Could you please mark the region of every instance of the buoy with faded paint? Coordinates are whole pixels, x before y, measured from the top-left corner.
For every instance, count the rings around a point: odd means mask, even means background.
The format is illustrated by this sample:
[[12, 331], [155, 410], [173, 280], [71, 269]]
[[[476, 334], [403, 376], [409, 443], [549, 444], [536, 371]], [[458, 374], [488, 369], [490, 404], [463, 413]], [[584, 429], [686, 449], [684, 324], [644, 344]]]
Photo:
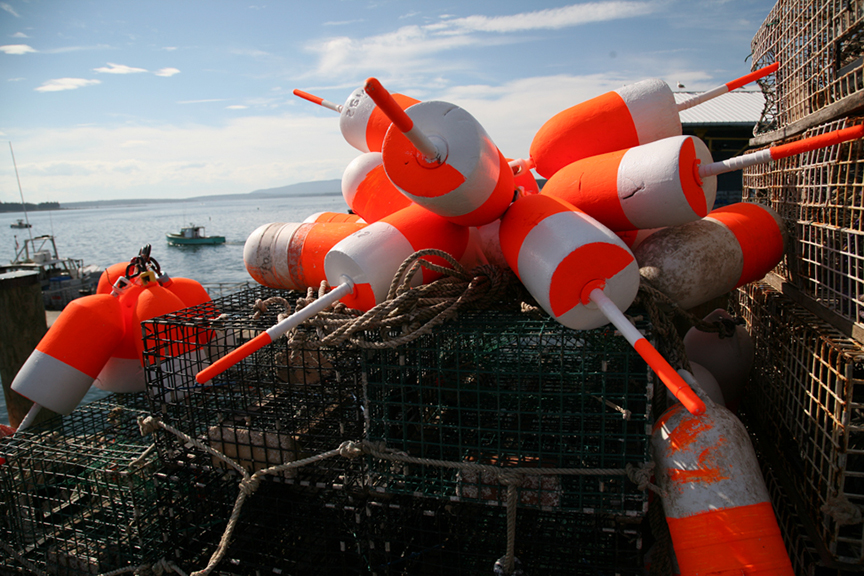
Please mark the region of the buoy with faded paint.
[[593, 156], [646, 144], [661, 139], [682, 134], [679, 112], [763, 77], [778, 69], [775, 63], [676, 105], [673, 93], [666, 83], [658, 79], [650, 79], [622, 87], [569, 108], [550, 118], [536, 133], [530, 147], [530, 158], [539, 174], [550, 179], [557, 171], [574, 162]]
[[[339, 105], [297, 89], [293, 91], [295, 95], [334, 111], [340, 113], [340, 129], [345, 139], [348, 143], [362, 152], [380, 151], [385, 134], [391, 122], [381, 111], [361, 87], [351, 93], [343, 105]], [[420, 101], [401, 94], [393, 94], [393, 99], [401, 109], [408, 108]]]
[[341, 182], [341, 188], [344, 199], [353, 212], [361, 216], [363, 220], [369, 223], [375, 222], [411, 204], [411, 200], [400, 191], [389, 179], [385, 171], [382, 154], [378, 152], [370, 152], [361, 155], [354, 159], [344, 170]]
[[[119, 301], [111, 294], [95, 294], [74, 299], [63, 310], [21, 368], [11, 384], [11, 388], [34, 402], [36, 406], [43, 406], [59, 414], [70, 414], [84, 397], [125, 332]], [[23, 421], [20, 430], [26, 427]]]
[[305, 290], [310, 287], [317, 288], [326, 277], [324, 270], [324, 259], [328, 251], [342, 240], [366, 227], [366, 222], [345, 222], [270, 223], [262, 225], [250, 234], [245, 243], [243, 256], [246, 269], [249, 274], [256, 282], [268, 287], [292, 290]]
[[[757, 458], [745, 427], [729, 410], [703, 395], [706, 408], [700, 416], [693, 416], [677, 403], [665, 412], [654, 425], [651, 442], [657, 483], [662, 492], [662, 501], [677, 560], [682, 574], [728, 574], [790, 576], [794, 574], [761, 472]], [[692, 383], [692, 376], [683, 371], [682, 376]]]
[[[331, 285], [337, 284], [342, 275], [352, 279], [354, 285], [352, 294], [341, 299], [347, 306], [366, 311], [385, 300], [395, 274], [403, 262], [415, 252], [426, 249], [439, 249], [459, 261], [469, 249], [469, 230], [435, 214], [416, 204], [411, 205], [372, 224], [340, 241], [329, 251], [324, 260], [325, 276]], [[414, 276], [413, 281], [414, 285], [429, 283], [442, 276], [439, 272], [423, 268], [422, 273]], [[429, 260], [444, 266], [449, 265], [439, 257], [430, 257]]]
[[742, 202], [715, 209], [705, 218], [679, 226], [665, 228], [654, 233], [638, 246], [634, 252], [642, 277], [684, 309], [689, 309], [762, 277], [779, 263], [783, 257], [786, 240], [785, 224], [773, 209], [759, 204]]
[[465, 226], [479, 226], [497, 220], [514, 200], [515, 189], [513, 170], [481, 125], [465, 110], [453, 104], [439, 101], [423, 102], [402, 111], [376, 78], [369, 78], [365, 90], [394, 124], [387, 131], [382, 148], [385, 171], [391, 182], [413, 202], [457, 224]]
[[683, 224], [706, 216], [713, 207], [717, 190], [716, 176], [700, 177], [698, 166], [712, 164], [711, 154], [702, 140], [693, 136], [675, 136], [635, 147], [595, 156], [572, 163], [556, 172], [544, 185], [542, 194], [562, 198], [592, 216], [613, 231], [624, 231], [656, 228]]
[[736, 412], [755, 357], [755, 345], [751, 336], [744, 325], [735, 324], [733, 316], [723, 309], [716, 309], [704, 317], [703, 321], [710, 323], [726, 321], [733, 328], [730, 335], [722, 337], [718, 332], [704, 332], [695, 327], [690, 328], [685, 335], [683, 341], [685, 353], [691, 364], [695, 362], [705, 367], [713, 376], [722, 391], [726, 407]]
[[[701, 388], [708, 396], [713, 401], [718, 404], [725, 406], [726, 404], [725, 398], [722, 390], [713, 374], [705, 367], [691, 360], [690, 363], [691, 372]], [[672, 395], [667, 392], [667, 405], [671, 405], [671, 403], [677, 401]]]
[[561, 199], [538, 194], [518, 198], [502, 219], [500, 229], [500, 245], [508, 264], [542, 308], [565, 327], [581, 330], [597, 328], [611, 322], [657, 374], [674, 396], [696, 414], [705, 408], [676, 372], [623, 314], [635, 298], [639, 285], [638, 267], [632, 253], [616, 235], [589, 216]]

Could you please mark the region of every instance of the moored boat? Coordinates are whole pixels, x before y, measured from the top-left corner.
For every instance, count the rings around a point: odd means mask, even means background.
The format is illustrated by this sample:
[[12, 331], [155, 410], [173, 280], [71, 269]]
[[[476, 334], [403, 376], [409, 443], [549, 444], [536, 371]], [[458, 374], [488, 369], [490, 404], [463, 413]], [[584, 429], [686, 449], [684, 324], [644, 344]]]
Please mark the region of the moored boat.
[[191, 224], [188, 226], [182, 227], [179, 233], [166, 233], [167, 242], [171, 245], [213, 245], [225, 243], [225, 236], [206, 236], [204, 227]]
[[22, 219], [17, 219], [14, 223], [9, 226], [12, 228], [17, 228], [21, 229], [30, 228], [33, 226], [28, 222], [24, 222], [26, 221]]

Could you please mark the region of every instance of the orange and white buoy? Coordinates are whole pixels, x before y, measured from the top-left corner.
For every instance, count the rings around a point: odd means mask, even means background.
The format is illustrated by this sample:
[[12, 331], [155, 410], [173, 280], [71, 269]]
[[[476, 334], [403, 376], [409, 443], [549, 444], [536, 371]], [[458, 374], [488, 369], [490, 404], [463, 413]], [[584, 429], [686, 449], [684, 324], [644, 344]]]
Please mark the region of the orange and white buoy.
[[356, 222], [345, 222], [269, 223], [262, 225], [250, 234], [245, 243], [243, 256], [246, 270], [255, 281], [265, 286], [291, 290], [305, 290], [310, 287], [317, 288], [326, 277], [324, 270], [324, 259], [328, 251], [345, 238], [365, 228], [367, 223]]
[[[368, 96], [363, 87], [353, 90], [343, 105], [335, 104], [324, 99], [296, 89], [292, 92], [297, 96], [337, 112], [340, 114], [340, 129], [345, 139], [348, 143], [362, 152], [381, 151], [384, 136], [391, 122]], [[400, 94], [392, 94], [393, 98], [399, 107], [403, 109], [416, 104], [419, 100]]]
[[[415, 252], [425, 249], [439, 249], [460, 260], [469, 249], [469, 230], [435, 214], [416, 204], [411, 205], [372, 224], [340, 241], [329, 251], [324, 260], [325, 276], [331, 285], [339, 284], [344, 275], [353, 281], [353, 293], [341, 299], [347, 306], [361, 310], [368, 310], [385, 300], [394, 276], [403, 262]], [[440, 277], [440, 273], [425, 268], [412, 279], [415, 285], [429, 283]], [[447, 262], [438, 257], [429, 257], [430, 261], [446, 266]]]
[[415, 203], [457, 224], [468, 226], [479, 226], [497, 220], [513, 201], [515, 190], [513, 170], [481, 125], [465, 110], [453, 104], [437, 101], [419, 103], [403, 111], [375, 78], [369, 78], [366, 85], [366, 91], [393, 123], [386, 135], [382, 147], [384, 166], [388, 177], [399, 190]]
[[341, 184], [342, 194], [348, 206], [366, 222], [371, 223], [410, 205], [412, 201], [400, 191], [389, 179], [384, 168], [383, 157], [380, 152], [371, 152], [360, 155], [348, 165], [343, 173]]
[[125, 332], [119, 301], [111, 294], [94, 294], [73, 300], [63, 310], [21, 368], [11, 384], [12, 389], [31, 400], [37, 405], [45, 407], [59, 414], [70, 414], [84, 397]]
[[763, 77], [778, 69], [776, 63], [711, 90], [690, 100], [676, 104], [673, 93], [666, 83], [658, 79], [644, 80], [601, 95], [560, 112], [548, 120], [536, 133], [530, 147], [530, 157], [538, 173], [548, 179], [562, 168], [574, 162], [597, 155], [629, 148], [682, 134], [679, 112]]
[[[759, 466], [756, 456], [744, 425], [727, 409], [704, 396], [705, 412], [698, 416], [691, 415], [679, 404], [674, 405], [659, 418], [654, 427], [651, 440], [657, 483], [661, 490], [664, 510], [681, 574], [772, 576], [790, 576], [794, 574]], [[685, 379], [693, 378], [682, 370]]]
[[679, 226], [665, 228], [652, 234], [633, 251], [642, 276], [685, 310], [722, 295], [735, 288], [761, 278], [781, 261], [785, 250], [786, 228], [781, 218], [773, 209], [759, 204], [742, 202], [715, 209], [705, 218]]
[[365, 221], [357, 214], [346, 212], [341, 212], [323, 211], [314, 213], [306, 217], [303, 221], [303, 223], [354, 223], [358, 222], [365, 223]]
[[558, 170], [544, 185], [542, 193], [564, 199], [598, 220], [613, 231], [626, 231], [678, 225], [704, 217], [713, 207], [717, 190], [716, 176], [700, 177], [698, 167], [712, 162], [711, 154], [702, 140], [693, 136], [679, 136], [661, 139], [648, 144], [595, 156], [574, 162]]

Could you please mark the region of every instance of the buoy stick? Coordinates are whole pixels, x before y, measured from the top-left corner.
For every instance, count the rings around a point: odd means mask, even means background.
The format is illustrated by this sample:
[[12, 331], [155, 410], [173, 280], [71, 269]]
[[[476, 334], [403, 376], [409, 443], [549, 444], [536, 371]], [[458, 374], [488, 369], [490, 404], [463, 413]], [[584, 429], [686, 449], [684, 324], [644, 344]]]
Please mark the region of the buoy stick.
[[293, 94], [299, 97], [337, 112], [341, 113], [343, 106], [326, 100], [320, 97], [308, 93], [298, 89], [294, 89]]
[[826, 147], [864, 137], [864, 125], [858, 125], [848, 128], [829, 132], [824, 134], [777, 146], [721, 161], [699, 166], [698, 173], [700, 178], [738, 170], [751, 166]]
[[774, 72], [779, 68], [779, 63], [775, 63], [757, 70], [730, 82], [716, 87], [706, 92], [694, 96], [677, 104], [677, 108], [679, 112], [689, 109], [706, 101], [726, 93], [743, 86]]
[[616, 304], [599, 288], [594, 288], [589, 295], [590, 300], [596, 304], [607, 318], [621, 333], [636, 351], [659, 377], [664, 384], [689, 412], [694, 415], [702, 414], [705, 410], [705, 404], [695, 393], [685, 381], [635, 327], [618, 308]]
[[378, 107], [424, 156], [430, 162], [441, 162], [441, 152], [432, 140], [415, 126], [412, 120], [398, 104], [392, 96], [381, 84], [376, 78], [368, 78], [365, 85], [364, 89]]
[[16, 433], [24, 430], [30, 427], [33, 423], [39, 413], [41, 409], [41, 405], [34, 403], [31, 407], [25, 417], [20, 423], [16, 430]]
[[344, 282], [331, 290], [330, 292], [289, 316], [218, 360], [208, 367], [197, 373], [196, 380], [199, 384], [203, 384], [227, 370], [260, 349], [274, 341], [304, 321], [353, 291], [354, 281], [343, 275]]

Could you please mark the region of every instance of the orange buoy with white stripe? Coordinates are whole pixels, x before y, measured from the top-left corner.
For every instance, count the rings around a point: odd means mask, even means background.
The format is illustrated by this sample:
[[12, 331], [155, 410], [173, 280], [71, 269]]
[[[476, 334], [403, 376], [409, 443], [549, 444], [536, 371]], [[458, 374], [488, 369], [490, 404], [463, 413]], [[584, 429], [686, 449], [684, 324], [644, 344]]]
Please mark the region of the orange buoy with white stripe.
[[396, 187], [415, 203], [457, 224], [468, 226], [478, 226], [497, 220], [513, 201], [515, 189], [513, 170], [480, 124], [465, 110], [453, 104], [437, 101], [419, 103], [404, 111], [395, 104], [389, 94], [374, 77], [366, 83], [366, 91], [393, 123], [385, 136], [382, 152], [386, 174]]
[[84, 397], [125, 332], [119, 303], [116, 297], [109, 294], [94, 294], [73, 300], [63, 310], [25, 362], [12, 382], [11, 388], [39, 405], [61, 414], [70, 414]]
[[366, 223], [358, 214], [346, 212], [345, 213], [328, 211], [322, 211], [307, 216], [302, 223], [355, 223], [357, 222]]
[[705, 218], [679, 226], [665, 228], [654, 233], [638, 246], [634, 252], [642, 276], [684, 309], [689, 309], [762, 277], [780, 262], [784, 254], [786, 239], [786, 228], [781, 218], [773, 209], [759, 204], [742, 202], [715, 209]]
[[[340, 129], [345, 139], [348, 143], [362, 152], [381, 151], [384, 136], [391, 123], [390, 119], [380, 110], [361, 87], [353, 91], [342, 105], [335, 104], [324, 99], [296, 89], [292, 92], [297, 96], [337, 112], [340, 114]], [[392, 94], [393, 98], [400, 108], [405, 109], [420, 101], [401, 94]]]
[[564, 199], [598, 220], [613, 231], [647, 229], [678, 225], [704, 217], [713, 207], [717, 189], [716, 176], [699, 177], [698, 168], [700, 164], [711, 164], [711, 154], [702, 140], [693, 136], [678, 136], [663, 139], [640, 146], [599, 155], [577, 161], [558, 170], [544, 185], [542, 194]]
[[141, 285], [125, 278], [125, 271], [130, 263], [125, 263], [123, 275], [124, 280], [119, 281], [115, 280], [113, 294], [118, 300], [120, 304], [120, 312], [125, 331], [123, 336], [118, 342], [111, 355], [106, 361], [93, 384], [97, 388], [117, 393], [137, 392], [145, 389], [145, 378], [142, 358], [136, 345], [136, 340], [141, 341], [141, 327], [133, 323], [132, 316], [142, 289]]
[[[333, 286], [342, 283], [341, 277], [346, 276], [353, 281], [353, 293], [341, 299], [347, 306], [361, 310], [368, 310], [385, 299], [394, 276], [405, 259], [421, 249], [439, 249], [460, 260], [469, 248], [469, 230], [437, 215], [416, 204], [411, 205], [384, 218], [347, 237], [334, 246], [327, 254], [324, 260], [324, 268], [328, 282]], [[441, 276], [438, 272], [423, 268], [422, 273], [414, 276], [413, 280], [414, 285], [429, 283]], [[447, 267], [447, 262], [438, 257], [429, 257], [430, 261]]]
[[677, 105], [673, 93], [666, 83], [658, 79], [644, 80], [601, 95], [560, 112], [547, 121], [536, 133], [530, 147], [530, 157], [538, 173], [548, 179], [559, 170], [573, 162], [601, 154], [633, 147], [669, 137], [682, 135], [679, 112], [765, 76], [778, 68], [775, 63]]
[[370, 152], [357, 157], [348, 165], [343, 173], [341, 184], [343, 197], [352, 210], [367, 222], [374, 222], [411, 204], [411, 200], [400, 191], [389, 179], [384, 169], [383, 158], [381, 152]]
[[326, 277], [324, 270], [324, 259], [330, 249], [342, 240], [366, 227], [366, 222], [345, 222], [271, 223], [262, 225], [250, 234], [245, 243], [243, 256], [246, 270], [255, 281], [269, 287], [293, 290], [305, 290], [310, 287], [317, 288]]
[[[759, 466], [756, 456], [744, 425], [727, 409], [704, 396], [705, 412], [695, 417], [677, 404], [665, 412], [655, 424], [651, 438], [657, 483], [662, 491], [662, 502], [681, 574], [703, 575], [793, 576], [793, 571]], [[691, 377], [682, 371], [685, 379]]]

